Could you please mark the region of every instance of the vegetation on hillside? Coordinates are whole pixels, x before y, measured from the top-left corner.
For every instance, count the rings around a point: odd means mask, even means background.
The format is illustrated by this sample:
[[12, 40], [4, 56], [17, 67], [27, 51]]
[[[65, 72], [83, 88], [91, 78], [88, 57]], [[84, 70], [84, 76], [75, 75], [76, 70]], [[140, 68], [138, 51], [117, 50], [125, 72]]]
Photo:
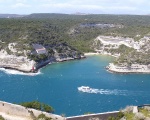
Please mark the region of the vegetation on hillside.
[[21, 105], [28, 108], [31, 108], [43, 111], [52, 113], [53, 111], [54, 113], [54, 109], [50, 106], [46, 104], [38, 102], [39, 101], [33, 101], [31, 102], [26, 102], [19, 104]]
[[112, 117], [111, 115], [108, 119], [109, 120], [120, 120], [123, 116], [124, 118], [124, 114], [121, 112], [119, 112], [116, 117]]
[[150, 55], [149, 53], [147, 54], [141, 52], [137, 52], [134, 50], [130, 52], [129, 52], [126, 54], [121, 54], [121, 56], [114, 62], [117, 64], [127, 63], [130, 67], [131, 64], [137, 64], [146, 65], [150, 64], [150, 59], [149, 61]]
[[43, 114], [41, 114], [38, 116], [39, 117], [34, 120], [54, 120], [51, 118], [47, 117]]
[[5, 120], [1, 115], [0, 116], [0, 120]]
[[[78, 15], [56, 14], [32, 14], [19, 18], [9, 18], [11, 19], [1, 18], [0, 21], [0, 49], [4, 48], [10, 43], [16, 42], [20, 44], [18, 44], [19, 50], [23, 50], [25, 49], [32, 50], [32, 44], [38, 43], [44, 46], [48, 49], [50, 55], [46, 56], [40, 56], [28, 55], [32, 60], [39, 61], [44, 58], [45, 59], [53, 54], [53, 49], [57, 48], [58, 52], [63, 52], [63, 48], [67, 45], [72, 49], [77, 50], [77, 54], [81, 54], [81, 52], [89, 52], [94, 51], [93, 46], [92, 48], [93, 40], [99, 35], [107, 35], [116, 36], [129, 37], [133, 38], [137, 41], [144, 36], [149, 34], [150, 28], [150, 16], [130, 15]], [[130, 52], [130, 50], [123, 50], [125, 49], [129, 49], [122, 46], [117, 50], [122, 53], [121, 58], [117, 61], [122, 62], [122, 59], [126, 60], [135, 54], [142, 54], [144, 53], [138, 53], [134, 51]], [[108, 24], [119, 25], [123, 27], [108, 27], [84, 26], [82, 25], [87, 25], [89, 24]], [[129, 59], [128, 63], [132, 62], [144, 61], [139, 59], [133, 60]], [[73, 51], [72, 54], [67, 53], [67, 56], [73, 56]], [[29, 44], [28, 49], [23, 45]], [[150, 62], [145, 60], [144, 63], [147, 64]], [[112, 52], [117, 52], [116, 50], [112, 50]], [[146, 53], [144, 56], [147, 57]], [[138, 55], [137, 56], [134, 58], [138, 58]], [[7, 49], [8, 53], [10, 51]]]
[[138, 112], [137, 113], [133, 113], [133, 106], [127, 106], [126, 108], [120, 111], [116, 117], [112, 117], [111, 115], [108, 119], [109, 120], [149, 120], [150, 118], [150, 107], [149, 106], [145, 106], [140, 108], [138, 108]]
[[[51, 45], [51, 46], [66, 42], [68, 44], [83, 52], [89, 51], [91, 50], [89, 46], [90, 45], [92, 40], [96, 38], [99, 35], [108, 35], [119, 36], [137, 38], [136, 36], [139, 35], [138, 39], [148, 33], [150, 29], [150, 17], [148, 16], [140, 16], [118, 15], [76, 15], [56, 14], [32, 14], [23, 18], [13, 19], [0, 19], [0, 40], [5, 43], [1, 47], [8, 43], [16, 41], [18, 41], [22, 43], [38, 43], [47, 46], [47, 45]], [[125, 27], [119, 28], [108, 28], [86, 27], [81, 27], [81, 24], [85, 24], [86, 23], [93, 23], [98, 24], [96, 23], [105, 24], [111, 24], [122, 25]]]
[[[123, 45], [119, 47], [120, 48], [116, 50], [119, 51], [120, 51], [121, 54], [119, 58], [115, 60], [115, 62], [113, 63], [118, 64], [127, 63], [127, 65], [135, 64], [148, 65], [150, 64], [150, 46], [149, 48], [150, 42], [147, 43], [147, 44], [142, 47], [140, 51], [137, 51], [132, 48], [129, 48]], [[146, 49], [147, 48], [149, 49]]]

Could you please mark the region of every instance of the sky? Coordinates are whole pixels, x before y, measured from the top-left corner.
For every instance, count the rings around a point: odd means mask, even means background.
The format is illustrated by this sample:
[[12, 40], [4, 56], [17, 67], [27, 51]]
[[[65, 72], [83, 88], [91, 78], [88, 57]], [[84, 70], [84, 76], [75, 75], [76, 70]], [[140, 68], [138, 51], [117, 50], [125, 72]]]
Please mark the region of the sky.
[[0, 0], [0, 14], [9, 14], [22, 14], [41, 13], [61, 13], [72, 14], [78, 12], [82, 13], [97, 14], [136, 14], [140, 15], [144, 14], [150, 14], [150, 0]]

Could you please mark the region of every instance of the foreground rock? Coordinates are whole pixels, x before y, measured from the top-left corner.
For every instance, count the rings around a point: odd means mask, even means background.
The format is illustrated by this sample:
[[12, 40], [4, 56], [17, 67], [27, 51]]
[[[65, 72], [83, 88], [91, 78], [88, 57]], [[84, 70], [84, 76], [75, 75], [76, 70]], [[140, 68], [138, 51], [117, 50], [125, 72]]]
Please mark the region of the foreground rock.
[[144, 105], [140, 106], [128, 106], [124, 109], [120, 111], [123, 113], [123, 117], [119, 120], [150, 120], [150, 115], [149, 117], [150, 112], [149, 107], [150, 109], [149, 105]]
[[55, 114], [48, 113], [33, 109], [23, 107], [23, 106], [18, 105], [5, 102], [1, 101], [0, 102], [0, 114], [4, 119], [9, 120], [32, 120], [36, 118], [40, 115], [43, 114], [47, 117], [51, 118], [53, 120], [65, 120], [65, 118]]

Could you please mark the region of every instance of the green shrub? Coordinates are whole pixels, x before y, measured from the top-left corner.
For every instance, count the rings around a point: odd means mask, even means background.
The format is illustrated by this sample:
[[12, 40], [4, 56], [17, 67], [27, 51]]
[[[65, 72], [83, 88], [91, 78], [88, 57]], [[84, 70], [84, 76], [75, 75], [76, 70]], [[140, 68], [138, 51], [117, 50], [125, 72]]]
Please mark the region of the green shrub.
[[0, 116], [0, 120], [5, 120], [1, 115]]
[[115, 118], [110, 116], [108, 119], [109, 120], [115, 120]]
[[124, 118], [124, 116], [123, 112], [119, 112], [117, 115], [117, 119], [121, 119], [123, 116]]
[[107, 119], [110, 120], [120, 120], [123, 116], [124, 118], [124, 114], [121, 112], [120, 111], [117, 115], [117, 117], [113, 117], [111, 116]]
[[85, 113], [84, 114], [84, 115], [93, 114], [92, 112], [87, 112]]
[[50, 106], [46, 104], [38, 102], [39, 101], [34, 101], [30, 102], [26, 102], [19, 104], [27, 108], [31, 108], [43, 111], [52, 113], [53, 111], [54, 113], [54, 109]]
[[41, 110], [41, 106], [40, 102], [36, 101], [31, 101], [33, 102], [26, 102], [19, 104], [21, 105], [28, 108], [33, 108], [34, 109]]
[[51, 106], [44, 104], [42, 104], [42, 107], [45, 112], [52, 112], [50, 113], [54, 112], [54, 110]]
[[46, 117], [45, 114], [40, 114], [37, 119], [38, 120], [40, 119], [45, 120], [52, 120], [52, 118]]

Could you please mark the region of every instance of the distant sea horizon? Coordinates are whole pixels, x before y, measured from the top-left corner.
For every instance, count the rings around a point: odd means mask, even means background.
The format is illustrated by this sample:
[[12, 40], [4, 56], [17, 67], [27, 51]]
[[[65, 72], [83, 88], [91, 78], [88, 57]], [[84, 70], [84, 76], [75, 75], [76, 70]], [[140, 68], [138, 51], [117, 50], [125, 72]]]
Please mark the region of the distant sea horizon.
[[[18, 72], [12, 70], [8, 70], [0, 69], [0, 100], [13, 103], [18, 103], [31, 101], [36, 100], [51, 105], [55, 110], [54, 114], [65, 114], [65, 116], [71, 116], [80, 115], [88, 112], [95, 113], [105, 112], [119, 110], [129, 105], [133, 105], [150, 104], [150, 86], [149, 88], [150, 82], [150, 74], [117, 74], [109, 73], [105, 68], [108, 64], [114, 60], [114, 58], [109, 56], [104, 56], [98, 55], [100, 56], [89, 56], [85, 59], [56, 63], [49, 65], [41, 69], [39, 73], [35, 74], [26, 74]], [[83, 86], [88, 86], [99, 91], [96, 93], [86, 93], [80, 92], [77, 88]]]

